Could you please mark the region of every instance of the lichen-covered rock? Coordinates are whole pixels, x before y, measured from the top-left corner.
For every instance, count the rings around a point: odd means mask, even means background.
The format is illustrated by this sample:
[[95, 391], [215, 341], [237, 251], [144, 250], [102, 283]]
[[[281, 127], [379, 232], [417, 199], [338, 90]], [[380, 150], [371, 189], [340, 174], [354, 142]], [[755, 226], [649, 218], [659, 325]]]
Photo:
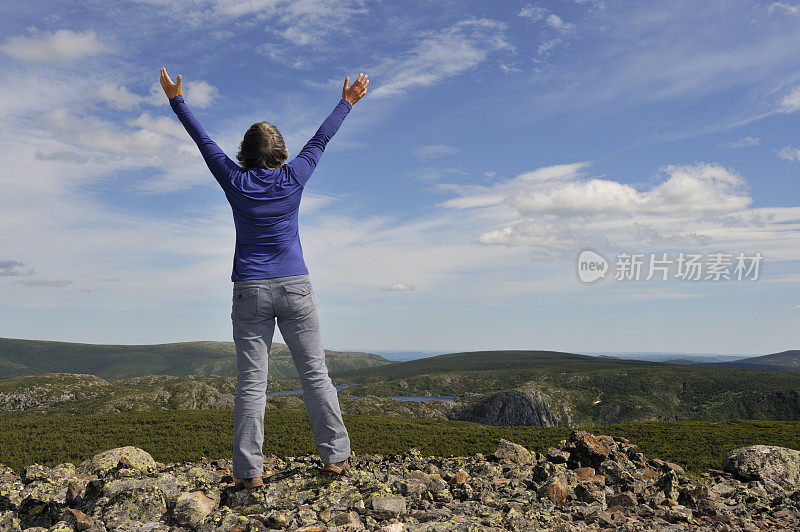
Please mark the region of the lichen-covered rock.
[[71, 524], [67, 521], [62, 520], [56, 523], [49, 528], [49, 532], [74, 532], [74, 529]]
[[609, 459], [611, 452], [611, 446], [615, 443], [612, 437], [606, 436], [595, 436], [585, 431], [576, 431], [571, 432], [570, 437], [564, 448], [570, 451], [569, 463], [577, 467], [584, 466], [582, 467], [590, 466], [597, 469], [605, 460]]
[[80, 510], [73, 508], [69, 508], [67, 513], [65, 515], [66, 519], [65, 520], [73, 526], [73, 529], [79, 531], [85, 531], [95, 526], [93, 518]]
[[377, 528], [377, 532], [404, 532], [406, 529], [406, 524], [399, 522], [394, 522], [383, 526], [378, 529]]
[[734, 449], [727, 453], [723, 462], [723, 469], [736, 475], [745, 480], [769, 480], [792, 490], [800, 489], [800, 451], [777, 446], [761, 445], [750, 446]]
[[333, 518], [333, 523], [344, 530], [354, 531], [361, 531], [365, 528], [357, 512], [352, 510], [350, 511], [340, 513]]
[[0, 469], [0, 531], [71, 531], [192, 532], [297, 530], [306, 532], [327, 530], [350, 531], [550, 530], [567, 532], [607, 528], [630, 532], [650, 530], [749, 531], [800, 530], [800, 490], [769, 479], [775, 464], [753, 465], [758, 476], [748, 480], [724, 470], [710, 469], [699, 479], [689, 478], [678, 464], [646, 456], [625, 438], [576, 431], [543, 456], [507, 440], [493, 456], [433, 457], [412, 449], [400, 455], [354, 455], [352, 470], [340, 477], [323, 476], [317, 456], [267, 457], [263, 487], [251, 490], [225, 486], [231, 481], [231, 461], [202, 459], [180, 463], [156, 463], [153, 470], [135, 467], [130, 459], [111, 458], [97, 467], [43, 466], [37, 464], [24, 470], [24, 480]]
[[224, 507], [220, 507], [207, 516], [201, 524], [197, 528], [197, 532], [216, 532], [221, 529], [231, 531], [236, 527], [242, 526], [241, 532], [245, 531], [249, 521], [248, 517], [240, 515], [230, 508]]
[[183, 493], [178, 497], [174, 512], [174, 517], [179, 524], [188, 525], [194, 528], [198, 526], [202, 519], [211, 513], [215, 506], [215, 501], [207, 496], [201, 491], [193, 491], [195, 492]]
[[22, 475], [22, 480], [27, 483], [36, 480], [47, 480], [51, 475], [49, 467], [38, 464], [33, 464], [24, 468]]
[[598, 472], [601, 474], [613, 484], [618, 485], [629, 485], [634, 482], [634, 478], [631, 472], [626, 466], [627, 465], [613, 460], [605, 460], [599, 465]]
[[602, 507], [605, 502], [606, 494], [604, 486], [600, 486], [587, 482], [581, 482], [573, 488], [574, 495], [577, 501], [583, 502], [588, 504], [597, 503]]
[[131, 446], [125, 446], [104, 451], [81, 463], [78, 467], [78, 472], [89, 474], [95, 474], [101, 476], [108, 474], [112, 470], [121, 468], [128, 469], [134, 469], [146, 474], [150, 474], [156, 470], [156, 463], [150, 454], [146, 450]]
[[406, 501], [404, 497], [398, 496], [388, 496], [374, 495], [371, 500], [371, 505], [372, 509], [379, 511], [391, 513], [406, 513]]
[[494, 453], [494, 456], [499, 459], [507, 459], [519, 465], [523, 465], [533, 463], [534, 459], [530, 451], [524, 447], [516, 443], [501, 438], [498, 447]]
[[162, 491], [152, 485], [145, 487], [137, 487], [118, 492], [103, 506], [102, 517], [106, 527], [110, 530], [129, 530], [135, 526], [147, 522], [161, 519], [167, 513], [167, 506], [165, 497]]
[[569, 453], [560, 449], [551, 447], [547, 450], [546, 456], [547, 460], [554, 463], [567, 463], [570, 455]]
[[178, 469], [175, 473], [176, 483], [181, 492], [186, 492], [199, 491], [208, 492], [218, 487], [220, 483], [220, 474], [214, 470], [210, 470], [200, 467], [195, 466], [185, 469]]
[[16, 480], [20, 477], [15, 473], [13, 469], [9, 467], [4, 464], [0, 464], [0, 481], [5, 481]]
[[0, 511], [0, 529], [4, 532], [22, 532], [22, 524], [20, 519], [15, 515], [13, 511], [7, 510], [3, 511]]
[[610, 494], [606, 495], [605, 500], [609, 507], [615, 506], [628, 507], [635, 507], [637, 504], [637, 500], [636, 496], [632, 493], [627, 491], [614, 494]]

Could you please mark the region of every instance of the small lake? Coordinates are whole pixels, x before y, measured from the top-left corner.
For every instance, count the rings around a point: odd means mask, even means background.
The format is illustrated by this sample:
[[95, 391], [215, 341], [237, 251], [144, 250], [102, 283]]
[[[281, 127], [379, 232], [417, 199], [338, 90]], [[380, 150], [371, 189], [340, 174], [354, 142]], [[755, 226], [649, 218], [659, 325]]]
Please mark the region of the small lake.
[[[416, 402], [425, 401], [453, 401], [455, 396], [390, 396], [390, 398], [402, 401], [412, 401]], [[285, 394], [302, 394], [302, 389], [297, 389], [295, 390], [274, 391], [265, 393], [268, 397]], [[359, 384], [354, 382], [353, 384], [339, 385], [334, 385], [337, 391]], [[355, 395], [349, 395], [349, 397], [356, 398], [363, 398], [363, 396]]]

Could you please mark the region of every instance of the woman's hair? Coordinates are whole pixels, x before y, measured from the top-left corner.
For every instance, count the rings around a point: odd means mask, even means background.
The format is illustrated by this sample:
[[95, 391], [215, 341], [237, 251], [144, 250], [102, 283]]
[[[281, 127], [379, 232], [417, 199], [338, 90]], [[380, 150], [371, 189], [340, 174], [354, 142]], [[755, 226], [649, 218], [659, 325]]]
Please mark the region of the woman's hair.
[[257, 167], [264, 167], [269, 169], [279, 167], [289, 156], [284, 140], [277, 127], [265, 120], [252, 125], [245, 134], [240, 146], [237, 156], [238, 161], [245, 169]]

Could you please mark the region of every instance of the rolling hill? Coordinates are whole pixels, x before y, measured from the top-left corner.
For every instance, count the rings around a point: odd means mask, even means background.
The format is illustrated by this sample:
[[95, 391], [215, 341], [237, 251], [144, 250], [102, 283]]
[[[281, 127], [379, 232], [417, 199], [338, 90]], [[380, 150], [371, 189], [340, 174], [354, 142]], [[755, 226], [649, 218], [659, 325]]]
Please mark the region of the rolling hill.
[[334, 383], [360, 383], [347, 389], [349, 393], [360, 395], [453, 395], [457, 404], [452, 413], [453, 418], [492, 424], [492, 418], [500, 423], [552, 426], [571, 426], [582, 423], [630, 422], [639, 421], [686, 420], [721, 421], [729, 419], [800, 420], [800, 373], [765, 369], [675, 364], [626, 360], [546, 351], [482, 351], [443, 355], [378, 367], [344, 371], [333, 376]]
[[[688, 420], [716, 422], [737, 419], [800, 421], [800, 372], [713, 365], [689, 365], [598, 357], [551, 351], [480, 351], [448, 354], [392, 363], [366, 354], [329, 352], [327, 358], [335, 384], [351, 385], [339, 393], [343, 412], [471, 421], [489, 425], [572, 427], [587, 424]], [[184, 375], [156, 375], [119, 378], [49, 372], [0, 380], [0, 411], [35, 410], [45, 412], [113, 412], [158, 409], [230, 408], [236, 377], [206, 374], [233, 362], [232, 346], [214, 342], [144, 346], [85, 346], [52, 342], [30, 342], [42, 346], [33, 361], [5, 356], [4, 361], [16, 368], [41, 363], [43, 368], [57, 366], [51, 359], [60, 353], [72, 359], [103, 373], [125, 374], [142, 354], [148, 354], [154, 367], [176, 370], [183, 359]], [[297, 389], [291, 358], [280, 343], [270, 361], [270, 391]], [[268, 397], [270, 408], [303, 408], [301, 395]], [[433, 396], [453, 396], [453, 400], [415, 403], [395, 400], [391, 396]], [[114, 363], [102, 365], [97, 362], [107, 352]], [[284, 368], [277, 372], [275, 360], [281, 361]], [[137, 373], [148, 371], [141, 363]], [[0, 342], [8, 350], [9, 342]]]
[[[78, 373], [95, 375], [102, 378], [128, 378], [149, 375], [202, 375], [237, 376], [234, 342], [199, 341], [150, 345], [106, 345], [0, 338], [0, 378], [47, 373]], [[367, 353], [335, 351], [326, 350], [326, 362], [331, 373], [348, 369], [354, 369], [392, 363], [381, 356]], [[288, 349], [285, 344], [273, 342], [269, 362], [269, 377], [275, 379], [298, 377]]]

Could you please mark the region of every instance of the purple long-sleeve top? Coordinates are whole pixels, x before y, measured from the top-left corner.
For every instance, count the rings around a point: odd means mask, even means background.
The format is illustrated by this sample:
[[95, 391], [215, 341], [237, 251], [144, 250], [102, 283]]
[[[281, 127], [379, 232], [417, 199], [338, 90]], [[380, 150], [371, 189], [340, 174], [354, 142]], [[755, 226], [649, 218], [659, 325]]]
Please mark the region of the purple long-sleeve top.
[[244, 169], [229, 158], [209, 136], [185, 103], [182, 95], [169, 98], [170, 106], [198, 147], [210, 171], [222, 188], [232, 209], [236, 233], [236, 240], [231, 280], [258, 279], [307, 274], [308, 270], [303, 257], [298, 228], [298, 213], [303, 189], [314, 170], [327, 144], [337, 131], [352, 107], [345, 99], [341, 99], [313, 136], [294, 159], [281, 167], [270, 169], [262, 167]]

